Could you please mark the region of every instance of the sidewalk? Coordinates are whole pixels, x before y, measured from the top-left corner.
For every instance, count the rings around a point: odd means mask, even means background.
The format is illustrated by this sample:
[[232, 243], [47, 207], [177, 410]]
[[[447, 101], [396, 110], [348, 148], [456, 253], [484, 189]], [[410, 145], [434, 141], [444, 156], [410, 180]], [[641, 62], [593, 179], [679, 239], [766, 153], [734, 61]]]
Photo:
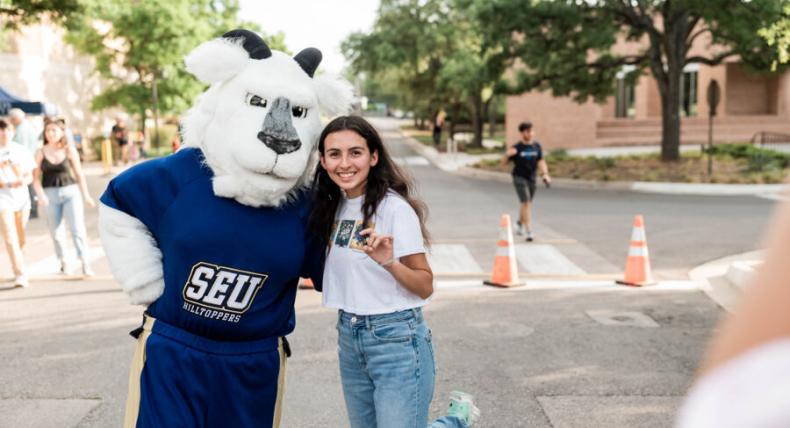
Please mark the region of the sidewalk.
[[[790, 186], [785, 184], [763, 184], [757, 185], [739, 184], [680, 183], [658, 182], [606, 182], [553, 178], [552, 185], [559, 188], [606, 189], [621, 190], [628, 190], [637, 192], [663, 194], [702, 195], [752, 195], [781, 200], [786, 198], [785, 194], [790, 190]], [[464, 153], [440, 153], [433, 147], [425, 145], [403, 133], [404, 140], [410, 147], [437, 167], [445, 171], [471, 177], [508, 182], [512, 181], [508, 173], [477, 169], [470, 166], [480, 161], [499, 159], [501, 154], [472, 155]], [[569, 154], [578, 155], [603, 157], [654, 152], [658, 151], [658, 147], [632, 146], [634, 147], [614, 147], [568, 150]], [[681, 151], [697, 150], [696, 146], [682, 146]]]

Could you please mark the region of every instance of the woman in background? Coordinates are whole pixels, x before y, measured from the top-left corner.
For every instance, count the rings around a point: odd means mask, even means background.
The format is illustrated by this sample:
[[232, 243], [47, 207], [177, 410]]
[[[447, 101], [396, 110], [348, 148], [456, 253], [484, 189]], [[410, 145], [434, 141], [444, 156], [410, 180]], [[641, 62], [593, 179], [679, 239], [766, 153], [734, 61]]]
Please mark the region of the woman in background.
[[60, 272], [66, 275], [69, 271], [64, 252], [65, 232], [63, 225], [64, 216], [72, 234], [78, 257], [82, 263], [82, 272], [84, 276], [93, 276], [94, 273], [90, 266], [84, 214], [83, 200], [90, 207], [95, 207], [95, 203], [89, 194], [77, 150], [74, 146], [68, 143], [65, 132], [65, 119], [47, 119], [45, 122], [43, 147], [36, 151], [35, 158], [37, 167], [34, 171], [34, 185], [39, 205], [46, 208], [49, 231], [54, 243], [56, 254], [60, 262]]

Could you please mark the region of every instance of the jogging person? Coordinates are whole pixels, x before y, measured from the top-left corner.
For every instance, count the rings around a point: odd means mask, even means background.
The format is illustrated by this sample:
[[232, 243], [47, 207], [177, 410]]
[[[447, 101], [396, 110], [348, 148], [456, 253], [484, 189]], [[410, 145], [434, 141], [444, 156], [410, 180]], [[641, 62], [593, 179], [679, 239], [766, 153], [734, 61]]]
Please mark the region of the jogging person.
[[521, 135], [521, 140], [507, 148], [506, 152], [501, 161], [503, 165], [511, 161], [515, 163], [512, 172], [514, 186], [520, 202], [519, 215], [516, 232], [520, 236], [526, 236], [527, 241], [533, 241], [534, 236], [530, 228], [531, 220], [531, 206], [536, 190], [536, 174], [539, 167], [542, 179], [548, 187], [551, 181], [548, 171], [548, 167], [543, 155], [539, 142], [533, 140], [532, 123], [523, 121], [518, 128]]

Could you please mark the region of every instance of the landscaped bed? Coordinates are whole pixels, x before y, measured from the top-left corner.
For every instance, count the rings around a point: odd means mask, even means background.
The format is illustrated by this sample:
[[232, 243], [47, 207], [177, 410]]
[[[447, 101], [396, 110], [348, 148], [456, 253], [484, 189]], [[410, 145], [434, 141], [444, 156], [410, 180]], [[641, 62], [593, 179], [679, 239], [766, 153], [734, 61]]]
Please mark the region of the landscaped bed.
[[[661, 162], [659, 154], [635, 155], [602, 158], [569, 156], [564, 150], [551, 152], [546, 156], [551, 176], [557, 178], [604, 181], [645, 181], [668, 182], [764, 184], [784, 182], [787, 175], [787, 168], [790, 163], [790, 154], [763, 149], [746, 144], [722, 144], [714, 147], [713, 168], [712, 176], [707, 175], [708, 155], [698, 152], [684, 152], [679, 162]], [[497, 160], [480, 162], [473, 167], [489, 170], [507, 172], [512, 169], [512, 164], [502, 166]]]

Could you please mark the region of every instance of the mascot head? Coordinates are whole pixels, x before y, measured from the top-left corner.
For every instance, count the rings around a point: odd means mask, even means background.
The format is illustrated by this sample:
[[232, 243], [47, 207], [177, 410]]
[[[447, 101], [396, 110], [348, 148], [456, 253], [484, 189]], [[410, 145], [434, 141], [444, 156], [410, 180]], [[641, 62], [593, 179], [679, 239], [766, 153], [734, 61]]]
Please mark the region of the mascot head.
[[332, 116], [347, 112], [351, 105], [353, 94], [351, 84], [337, 77], [326, 75], [314, 76], [322, 57], [320, 51], [314, 48], [304, 49], [293, 57], [278, 51], [272, 51], [258, 35], [250, 31], [241, 29], [228, 32], [220, 38], [201, 44], [185, 58], [186, 69], [203, 82], [211, 85], [184, 118], [184, 145], [202, 149], [208, 165], [214, 173], [213, 188], [216, 195], [231, 198], [250, 206], [276, 206], [287, 200], [301, 186], [308, 183], [317, 159], [316, 144], [322, 128], [319, 112]]

